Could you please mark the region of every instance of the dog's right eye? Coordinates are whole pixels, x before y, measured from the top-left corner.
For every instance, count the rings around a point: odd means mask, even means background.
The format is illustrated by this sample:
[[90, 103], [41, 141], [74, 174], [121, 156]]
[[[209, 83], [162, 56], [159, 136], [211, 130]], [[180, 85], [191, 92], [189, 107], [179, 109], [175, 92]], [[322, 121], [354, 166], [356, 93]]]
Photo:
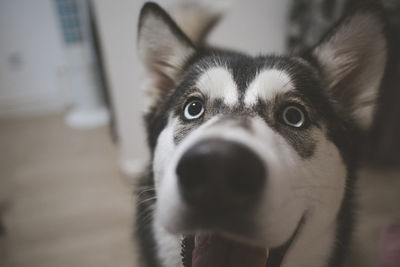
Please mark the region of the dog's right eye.
[[193, 99], [187, 103], [184, 109], [184, 115], [185, 119], [190, 120], [192, 120], [200, 118], [204, 113], [204, 111], [205, 111], [203, 102], [199, 99]]
[[295, 105], [289, 105], [283, 109], [282, 116], [283, 122], [287, 125], [295, 128], [299, 128], [303, 127], [306, 121], [306, 116], [302, 109], [299, 107]]

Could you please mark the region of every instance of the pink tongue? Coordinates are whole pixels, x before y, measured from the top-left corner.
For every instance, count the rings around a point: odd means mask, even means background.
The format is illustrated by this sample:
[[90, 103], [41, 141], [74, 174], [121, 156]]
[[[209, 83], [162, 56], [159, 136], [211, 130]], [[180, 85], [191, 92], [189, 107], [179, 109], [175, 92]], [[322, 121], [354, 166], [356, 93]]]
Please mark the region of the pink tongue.
[[266, 267], [267, 257], [266, 249], [243, 245], [223, 238], [215, 235], [213, 235], [203, 239], [198, 243], [193, 251], [192, 258], [192, 267]]
[[400, 223], [396, 223], [398, 224], [393, 224], [386, 227], [384, 229], [381, 233], [379, 244], [379, 254], [382, 261], [385, 267], [400, 267]]

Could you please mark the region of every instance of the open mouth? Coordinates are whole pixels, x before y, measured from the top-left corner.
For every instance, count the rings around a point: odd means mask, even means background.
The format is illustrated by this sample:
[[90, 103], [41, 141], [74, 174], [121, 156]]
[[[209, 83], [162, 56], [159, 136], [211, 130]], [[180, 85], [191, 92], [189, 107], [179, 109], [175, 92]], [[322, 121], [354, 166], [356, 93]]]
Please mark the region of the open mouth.
[[279, 267], [284, 256], [298, 234], [302, 225], [304, 224], [304, 216], [303, 216], [293, 234], [286, 243], [279, 247], [271, 249], [253, 246], [237, 242], [215, 234], [209, 235], [194, 235], [186, 236], [182, 239], [181, 246], [181, 250], [182, 262], [184, 267]]
[[268, 256], [268, 249], [246, 245], [236, 242], [214, 234], [215, 235], [201, 236], [188, 236], [183, 239], [182, 244], [182, 262], [185, 267], [237, 267], [241, 266], [256, 267], [266, 267]]

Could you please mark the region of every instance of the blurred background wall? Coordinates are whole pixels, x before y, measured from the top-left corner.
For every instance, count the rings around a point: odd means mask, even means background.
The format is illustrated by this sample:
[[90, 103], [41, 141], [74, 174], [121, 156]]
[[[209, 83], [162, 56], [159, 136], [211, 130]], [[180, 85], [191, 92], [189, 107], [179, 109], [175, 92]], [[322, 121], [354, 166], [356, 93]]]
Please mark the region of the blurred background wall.
[[65, 64], [62, 41], [57, 22], [57, 14], [53, 6], [52, 0], [39, 0], [35, 1], [17, 0], [1, 0], [0, 5], [0, 116], [41, 114], [58, 111], [65, 107], [66, 101], [63, 96], [62, 75]]
[[97, 124], [106, 124], [107, 116], [102, 108], [101, 84], [96, 81], [100, 80], [96, 76], [97, 62], [92, 45], [90, 23], [90, 15], [87, 1], [57, 0], [39, 0], [35, 1], [19, 0], [1, 0], [0, 5], [0, 96], [0, 116], [30, 116], [65, 111], [68, 107], [70, 112], [66, 117], [66, 122], [75, 127], [85, 127]]

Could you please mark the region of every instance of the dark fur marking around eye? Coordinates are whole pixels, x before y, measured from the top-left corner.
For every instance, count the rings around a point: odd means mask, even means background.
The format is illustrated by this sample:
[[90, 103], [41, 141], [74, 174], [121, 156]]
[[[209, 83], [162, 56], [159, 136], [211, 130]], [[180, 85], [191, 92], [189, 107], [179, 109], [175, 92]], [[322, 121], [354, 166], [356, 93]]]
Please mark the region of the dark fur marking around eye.
[[280, 134], [295, 150], [302, 158], [306, 159], [312, 157], [314, 153], [316, 146], [316, 139], [315, 141], [311, 134], [312, 125], [303, 129], [296, 129], [282, 123], [279, 118], [280, 114], [282, 100], [285, 97], [277, 97], [273, 100], [267, 103], [263, 101], [259, 101], [255, 108], [259, 116], [263, 118], [266, 123]]
[[308, 158], [312, 157], [316, 148], [316, 142], [311, 135], [309, 131], [309, 130], [302, 131], [298, 131], [296, 132], [288, 130], [283, 133], [282, 134], [302, 158]]
[[174, 135], [174, 140], [175, 144], [179, 144], [190, 132], [197, 128], [208, 120], [214, 117], [219, 114], [230, 114], [231, 110], [228, 106], [223, 103], [223, 99], [215, 99], [211, 103], [209, 97], [204, 101], [205, 107], [205, 111], [204, 115], [200, 118], [196, 120], [190, 121], [185, 121], [181, 119], [181, 111], [182, 113], [180, 106], [175, 112], [175, 116], [179, 117], [179, 123], [175, 130]]
[[187, 135], [202, 124], [203, 124], [206, 119], [198, 119], [200, 120], [196, 120], [189, 123], [184, 123], [180, 122], [174, 132], [174, 142], [176, 145], [180, 143]]

